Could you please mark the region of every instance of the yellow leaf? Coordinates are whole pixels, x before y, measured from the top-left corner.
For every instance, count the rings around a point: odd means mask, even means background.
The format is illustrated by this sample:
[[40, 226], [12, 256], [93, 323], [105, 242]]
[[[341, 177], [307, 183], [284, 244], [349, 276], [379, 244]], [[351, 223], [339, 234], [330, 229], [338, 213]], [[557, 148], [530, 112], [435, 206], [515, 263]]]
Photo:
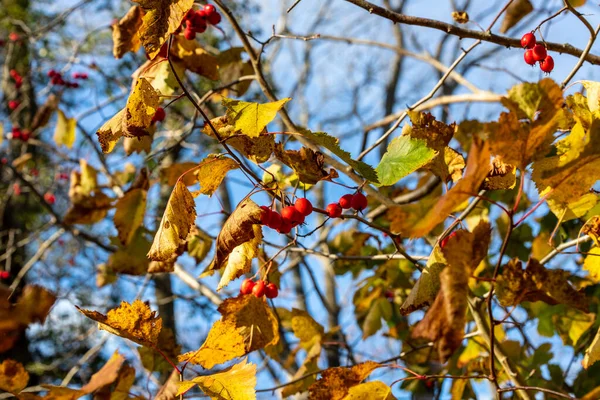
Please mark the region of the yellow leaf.
[[546, 200], [551, 211], [560, 219], [560, 223], [580, 218], [584, 215], [597, 204], [599, 197], [597, 194], [591, 193], [587, 193], [582, 196], [567, 204], [565, 204], [558, 202], [552, 198]]
[[0, 125], [0, 144], [1, 146], [4, 139], [4, 126], [1, 122]]
[[118, 200], [115, 206], [114, 224], [118, 232], [118, 236], [121, 242], [126, 245], [130, 242], [138, 227], [142, 226], [146, 207], [147, 190], [139, 189], [133, 189], [124, 194], [124, 196]]
[[115, 382], [119, 376], [119, 372], [126, 359], [116, 351], [115, 351], [111, 357], [103, 367], [91, 377], [90, 381], [80, 389], [86, 393], [91, 393], [96, 391]]
[[58, 386], [46, 385], [41, 386], [49, 392], [42, 399], [55, 400], [74, 400], [86, 395], [86, 392], [81, 390]]
[[448, 240], [442, 251], [448, 265], [444, 268], [440, 274], [441, 287], [436, 299], [425, 315], [413, 329], [411, 336], [424, 338], [434, 342], [442, 362], [446, 361], [461, 345], [465, 330], [468, 288], [468, 281], [474, 270], [487, 255], [488, 248], [491, 238], [491, 228], [488, 222], [481, 221], [472, 233], [467, 231], [460, 230]]
[[190, 256], [195, 258], [196, 262], [199, 263], [204, 259], [210, 250], [212, 246], [213, 240], [208, 234], [201, 229], [196, 226], [192, 226], [190, 233], [187, 240], [187, 251]]
[[140, 32], [140, 38], [150, 58], [153, 59], [159, 52], [161, 48], [171, 34], [173, 34], [180, 26], [183, 19], [186, 14], [193, 6], [193, 0], [135, 0], [146, 12], [143, 18], [143, 23]]
[[300, 346], [305, 349], [310, 357], [311, 348], [318, 346], [317, 357], [320, 352], [321, 345], [321, 341], [324, 335], [324, 327], [317, 322], [305, 311], [293, 308], [292, 310], [291, 323], [294, 334], [300, 341]]
[[73, 145], [75, 141], [76, 131], [76, 120], [73, 118], [67, 118], [63, 112], [60, 108], [58, 111], [58, 118], [56, 127], [54, 133], [54, 140], [57, 146], [63, 145], [70, 149]]
[[591, 112], [595, 112], [600, 110], [600, 82], [597, 82], [585, 80], [584, 81], [580, 81], [586, 89], [586, 95], [587, 99], [588, 107]]
[[154, 115], [160, 103], [159, 94], [149, 82], [146, 78], [141, 77], [136, 80], [134, 88], [127, 101], [124, 122], [124, 135], [137, 138], [149, 135], [147, 130], [151, 125]]
[[320, 369], [318, 366], [318, 356], [310, 358], [307, 357], [302, 365], [293, 376], [291, 380], [299, 380], [296, 382], [285, 386], [282, 391], [282, 396], [285, 398], [294, 394], [307, 391], [310, 386], [315, 382], [317, 373]]
[[217, 58], [209, 53], [201, 47], [197, 41], [193, 40], [186, 40], [183, 36], [179, 35], [174, 37], [173, 43], [171, 47], [171, 55], [175, 61], [179, 60], [186, 69], [212, 80], [217, 80], [219, 79]]
[[170, 197], [158, 230], [155, 236], [154, 241], [148, 255], [151, 260], [158, 261], [167, 261], [177, 252], [181, 244], [184, 243], [190, 231], [191, 226], [195, 223], [196, 215], [194, 199], [185, 185], [182, 181], [178, 181]]
[[228, 257], [224, 267], [221, 279], [217, 287], [217, 292], [224, 287], [231, 281], [251, 271], [252, 261], [253, 259], [258, 257], [259, 253], [259, 247], [263, 239], [261, 226], [256, 224], [251, 226], [254, 232], [254, 236], [252, 239], [237, 246], [232, 250]]
[[[180, 89], [179, 84], [169, 63], [166, 59], [162, 59], [160, 62], [148, 60], [143, 64], [132, 74], [132, 78], [135, 79], [142, 77], [148, 80], [157, 91], [164, 96], [170, 96]], [[181, 62], [173, 58], [172, 63], [177, 76], [182, 77], [185, 73], [185, 68]]]
[[171, 374], [168, 379], [160, 389], [156, 396], [154, 400], [174, 400], [176, 397], [176, 393], [177, 393], [180, 381], [180, 376], [179, 372], [174, 368]]
[[211, 196], [218, 188], [228, 172], [239, 167], [237, 163], [233, 159], [211, 154], [204, 159], [198, 166], [198, 168], [195, 172], [196, 177], [200, 185], [200, 193]]
[[600, 283], [600, 247], [594, 247], [589, 251], [584, 260], [583, 269], [589, 272], [589, 277], [596, 283]]
[[114, 148], [117, 142], [123, 135], [123, 131], [125, 115], [125, 109], [122, 109], [116, 114], [108, 121], [100, 127], [96, 133], [103, 152], [106, 153], [110, 153]]
[[239, 131], [244, 135], [251, 137], [258, 137], [266, 127], [276, 116], [278, 111], [291, 99], [287, 98], [274, 102], [266, 103], [262, 104], [224, 98], [222, 102], [223, 106], [227, 108], [227, 115], [228, 119], [233, 126], [235, 131]]
[[410, 237], [421, 237], [427, 234], [436, 226], [445, 220], [456, 207], [478, 193], [480, 185], [482, 184], [490, 169], [490, 155], [488, 143], [477, 138], [473, 138], [471, 149], [468, 157], [466, 171], [464, 177], [443, 196], [438, 201], [430, 210], [416, 225], [411, 228]]
[[357, 364], [352, 367], [338, 367], [330, 368], [322, 372], [321, 378], [309, 387], [309, 398], [312, 400], [341, 400], [347, 395], [351, 387], [356, 386], [369, 376], [372, 371], [382, 366], [381, 364], [372, 361], [368, 361], [363, 363]]
[[293, 169], [302, 183], [315, 184], [322, 180], [330, 180], [338, 177], [338, 173], [332, 168], [328, 173], [324, 168], [324, 155], [318, 151], [316, 152], [309, 148], [303, 147], [299, 150], [284, 150], [282, 143], [277, 143], [275, 147], [275, 155], [281, 162]]
[[[250, 61], [243, 61], [241, 55], [245, 50], [241, 47], [234, 47], [217, 54], [217, 62], [218, 66], [219, 80], [224, 83], [234, 82], [243, 76], [249, 76], [254, 75], [254, 70]], [[221, 96], [226, 96], [231, 91], [238, 97], [243, 96], [249, 88], [253, 80], [247, 79], [220, 92]]]
[[506, 33], [510, 28], [514, 26], [527, 15], [535, 9], [529, 0], [518, 0], [511, 3], [507, 9], [505, 15], [504, 19], [500, 28], [500, 33]]
[[381, 381], [373, 381], [369, 382], [363, 383], [352, 387], [348, 390], [348, 394], [342, 400], [395, 400], [396, 398], [392, 394], [391, 388]]
[[514, 188], [516, 184], [516, 167], [510, 164], [506, 164], [498, 158], [493, 160], [491, 170], [483, 182], [482, 189], [489, 190], [505, 190]]
[[600, 247], [600, 216], [596, 215], [590, 218], [584, 225], [582, 228], [582, 233], [590, 236], [596, 245], [596, 246]]
[[195, 172], [195, 168], [199, 165], [194, 162], [183, 162], [181, 163], [175, 163], [167, 167], [160, 170], [160, 179], [162, 183], [171, 186], [175, 186], [180, 177], [185, 185], [186, 186], [191, 186], [195, 184], [196, 180], [194, 176]]
[[250, 241], [256, 237], [257, 231], [254, 230], [254, 225], [258, 225], [260, 230], [261, 215], [262, 211], [252, 200], [248, 199], [238, 205], [238, 206], [228, 218], [224, 224], [216, 240], [216, 250], [214, 259], [208, 270], [215, 270], [220, 269], [224, 266], [233, 250], [240, 245]]
[[122, 302], [118, 308], [111, 310], [105, 315], [95, 311], [85, 310], [77, 307], [79, 311], [89, 318], [99, 323], [99, 328], [119, 336], [126, 338], [144, 346], [155, 347], [162, 327], [162, 321], [160, 317], [156, 316], [156, 312], [150, 310], [149, 306], [140, 300], [135, 300], [133, 304]]
[[5, 359], [0, 365], [0, 389], [14, 394], [18, 393], [26, 387], [29, 381], [29, 375], [21, 363], [10, 359]]
[[132, 6], [123, 18], [112, 26], [113, 48], [113, 54], [116, 59], [122, 58], [127, 52], [131, 51], [135, 53], [139, 50], [141, 43], [139, 34], [139, 30], [142, 25], [143, 10], [138, 6]]
[[590, 346], [586, 351], [582, 364], [585, 369], [587, 369], [596, 362], [600, 359], [600, 329], [599, 329]]
[[256, 385], [256, 365], [251, 363], [247, 363], [245, 358], [242, 362], [226, 369], [221, 372], [210, 375], [200, 376], [189, 381], [182, 382], [183, 386], [179, 390], [178, 395], [179, 395], [190, 389], [188, 386], [190, 382], [197, 385], [202, 391], [212, 399], [219, 400], [252, 400], [256, 399], [255, 387]]
[[435, 246], [427, 261], [427, 264], [408, 296], [400, 308], [401, 315], [407, 315], [418, 309], [431, 305], [439, 292], [440, 286], [440, 272], [446, 267], [446, 261], [440, 247]]
[[279, 340], [278, 322], [276, 317], [264, 300], [251, 295], [244, 295], [234, 298], [230, 298], [226, 300], [219, 306], [218, 311], [222, 314], [222, 318], [214, 323], [205, 342], [198, 350], [189, 352], [179, 356], [179, 362], [188, 362], [198, 364], [207, 369], [211, 368], [215, 365], [231, 360], [267, 346], [276, 344]]
[[[144, 136], [136, 138], [124, 137], [123, 145], [126, 155], [130, 155], [134, 153], [139, 153], [143, 152], [150, 153], [151, 148], [153, 140], [153, 136], [152, 135], [148, 136]], [[152, 127], [148, 129], [149, 134], [152, 129]]]
[[164, 355], [171, 361], [175, 361], [181, 350], [181, 346], [177, 344], [177, 342], [172, 330], [164, 326], [159, 335], [157, 348], [162, 352], [162, 355], [156, 350], [141, 346], [137, 349], [143, 366], [149, 371], [168, 372], [172, 369], [171, 364], [165, 359]]

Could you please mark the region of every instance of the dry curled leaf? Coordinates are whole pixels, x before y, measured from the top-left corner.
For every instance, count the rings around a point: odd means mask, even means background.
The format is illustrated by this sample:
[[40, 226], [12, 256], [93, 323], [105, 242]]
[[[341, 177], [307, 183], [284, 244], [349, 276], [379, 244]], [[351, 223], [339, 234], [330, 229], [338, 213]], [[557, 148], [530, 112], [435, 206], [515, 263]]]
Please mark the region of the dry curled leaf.
[[467, 12], [463, 11], [452, 11], [451, 15], [454, 21], [460, 24], [465, 24], [470, 21], [469, 20], [469, 16]]
[[0, 365], [0, 390], [16, 394], [18, 393], [26, 387], [29, 381], [29, 375], [21, 363], [10, 359], [5, 359]]
[[139, 30], [142, 25], [143, 10], [138, 6], [132, 6], [123, 18], [114, 24], [112, 26], [113, 48], [113, 54], [116, 59], [122, 58], [127, 52], [131, 51], [135, 53], [139, 50], [141, 43], [139, 34]]
[[286, 165], [293, 169], [301, 182], [309, 184], [315, 184], [322, 180], [330, 180], [338, 177], [337, 171], [331, 168], [328, 173], [324, 168], [324, 155], [318, 151], [316, 152], [309, 148], [303, 147], [299, 150], [283, 150], [283, 143], [277, 143], [275, 147], [275, 154], [278, 159]]
[[342, 400], [348, 393], [351, 388], [359, 384], [370, 375], [372, 371], [382, 366], [381, 364], [372, 361], [368, 361], [363, 363], [357, 364], [351, 367], [338, 367], [330, 368], [322, 372], [321, 378], [309, 387], [309, 398], [312, 400]]

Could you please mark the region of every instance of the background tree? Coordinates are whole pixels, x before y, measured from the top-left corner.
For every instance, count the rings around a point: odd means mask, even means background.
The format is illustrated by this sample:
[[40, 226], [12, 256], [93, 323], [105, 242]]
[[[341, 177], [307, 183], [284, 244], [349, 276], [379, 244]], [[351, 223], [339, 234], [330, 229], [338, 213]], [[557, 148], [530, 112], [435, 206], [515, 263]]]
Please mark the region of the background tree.
[[236, 399], [304, 396], [317, 399], [370, 398], [599, 398], [598, 247], [599, 109], [596, 39], [600, 25], [593, 4], [571, 0], [548, 2], [512, 0], [501, 3], [388, 1], [277, 1], [194, 3], [190, 0], [83, 2], [5, 1], [1, 12], [3, 47], [3, 120], [0, 253], [0, 389], [20, 398], [136, 397], [163, 398], [205, 396]]

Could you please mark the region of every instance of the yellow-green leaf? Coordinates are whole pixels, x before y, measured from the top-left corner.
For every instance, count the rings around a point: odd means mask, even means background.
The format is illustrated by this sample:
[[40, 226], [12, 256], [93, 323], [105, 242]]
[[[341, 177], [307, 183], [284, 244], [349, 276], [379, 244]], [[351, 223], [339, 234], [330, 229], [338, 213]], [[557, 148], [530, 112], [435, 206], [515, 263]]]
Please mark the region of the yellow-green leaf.
[[248, 102], [226, 98], [221, 101], [223, 105], [227, 110], [227, 116], [229, 121], [234, 127], [235, 131], [239, 131], [244, 135], [251, 137], [258, 137], [266, 127], [276, 116], [278, 111], [291, 99], [287, 98], [274, 102], [262, 103], [264, 104]]
[[584, 270], [588, 271], [590, 278], [596, 283], [600, 283], [600, 247], [593, 247], [587, 254], [584, 261], [583, 268]]
[[590, 346], [586, 351], [582, 364], [585, 369], [587, 369], [599, 360], [600, 360], [600, 329], [599, 329]]
[[231, 158], [212, 154], [204, 159], [198, 166], [194, 173], [200, 185], [199, 193], [211, 196], [218, 188], [229, 171], [239, 168], [238, 164]]
[[76, 133], [76, 120], [73, 118], [67, 118], [63, 111], [59, 109], [58, 114], [57, 124], [55, 129], [53, 138], [57, 146], [63, 145], [70, 149], [73, 145], [75, 141]]
[[252, 400], [256, 399], [255, 387], [256, 385], [256, 364], [248, 363], [245, 358], [241, 363], [232, 366], [218, 373], [197, 377], [189, 381], [182, 382], [177, 396], [190, 389], [189, 383], [195, 384], [207, 395], [212, 399], [219, 400]]
[[195, 223], [196, 216], [195, 205], [193, 197], [185, 185], [182, 181], [178, 181], [169, 199], [158, 230], [155, 236], [154, 241], [148, 255], [151, 260], [158, 261], [167, 261], [177, 252], [179, 248], [185, 241], [190, 231], [191, 226]]

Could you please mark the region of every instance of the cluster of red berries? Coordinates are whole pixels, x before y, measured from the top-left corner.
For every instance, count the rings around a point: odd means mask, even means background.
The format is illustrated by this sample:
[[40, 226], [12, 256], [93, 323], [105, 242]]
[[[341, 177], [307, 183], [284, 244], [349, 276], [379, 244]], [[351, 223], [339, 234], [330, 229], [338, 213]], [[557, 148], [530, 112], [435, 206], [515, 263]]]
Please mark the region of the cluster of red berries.
[[294, 205], [285, 207], [281, 210], [281, 214], [273, 210], [266, 206], [261, 206], [262, 211], [261, 218], [261, 223], [283, 234], [288, 234], [292, 228], [300, 224], [304, 223], [305, 218], [313, 212], [313, 207], [311, 202], [305, 198], [298, 198]]
[[22, 85], [23, 81], [23, 77], [14, 69], [11, 69], [10, 71], [10, 75], [13, 79], [15, 83], [16, 88], [19, 89]]
[[262, 280], [255, 282], [251, 279], [245, 279], [242, 284], [240, 290], [240, 294], [246, 295], [252, 293], [258, 298], [265, 296], [270, 299], [276, 298], [278, 295], [278, 290], [277, 286], [273, 283], [267, 283]]
[[[76, 88], [80, 87], [78, 82], [65, 81], [61, 73], [53, 69], [52, 69], [47, 72], [47, 76], [51, 79], [51, 84], [59, 86], [65, 86], [69, 88]], [[78, 79], [87, 80], [89, 76], [85, 73], [81, 73], [77, 72], [72, 74], [72, 79]]]
[[152, 119], [152, 123], [161, 122], [165, 119], [166, 115], [164, 108], [160, 107], [158, 107]]
[[202, 33], [206, 31], [208, 24], [217, 26], [221, 21], [221, 16], [213, 5], [208, 4], [195, 12], [193, 9], [188, 12], [184, 18], [183, 22], [185, 23], [184, 37], [188, 40], [194, 40], [197, 33]]
[[333, 203], [329, 204], [326, 208], [327, 215], [331, 218], [337, 218], [341, 216], [343, 210], [351, 208], [360, 212], [367, 208], [367, 200], [366, 196], [359, 192], [354, 194], [347, 194], [342, 196], [337, 203]]
[[22, 130], [17, 126], [13, 126], [11, 131], [10, 138], [11, 139], [16, 140], [20, 140], [24, 142], [26, 142], [30, 139], [31, 135], [30, 131], [26, 129]]
[[0, 279], [3, 280], [7, 280], [10, 276], [9, 272], [7, 271], [0, 271]]
[[524, 59], [526, 63], [533, 66], [538, 62], [541, 70], [546, 73], [550, 73], [554, 68], [554, 61], [552, 56], [548, 55], [545, 45], [537, 43], [534, 33], [529, 32], [523, 35], [521, 42], [522, 47], [527, 49], [524, 54]]

